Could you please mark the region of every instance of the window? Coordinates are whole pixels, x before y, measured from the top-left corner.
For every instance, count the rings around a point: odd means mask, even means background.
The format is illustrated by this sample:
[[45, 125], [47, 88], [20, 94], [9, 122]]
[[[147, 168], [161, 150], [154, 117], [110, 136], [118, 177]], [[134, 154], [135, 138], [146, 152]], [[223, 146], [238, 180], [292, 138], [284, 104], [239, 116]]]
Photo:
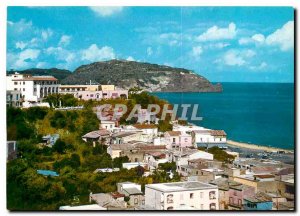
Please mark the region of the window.
[[236, 196], [237, 196], [237, 192], [238, 191], [234, 190], [233, 195]]
[[194, 198], [194, 194], [192, 193], [190, 193], [190, 199], [193, 199]]
[[167, 202], [168, 204], [173, 203], [173, 194], [168, 194], [167, 197]]
[[166, 209], [168, 210], [173, 210], [173, 207], [171, 206]]
[[134, 200], [134, 204], [138, 204], [138, 198], [135, 198]]
[[177, 139], [173, 138], [173, 142], [177, 141], [175, 140]]
[[204, 204], [201, 204], [201, 210], [203, 210], [204, 206]]
[[216, 203], [211, 203], [210, 206], [210, 210], [216, 210]]
[[17, 85], [19, 83], [15, 82], [14, 81], [14, 85]]
[[38, 89], [34, 88], [34, 92], [38, 91], [36, 90]]
[[25, 91], [25, 88], [23, 88], [23, 91]]
[[135, 158], [135, 162], [138, 162], [138, 158]]
[[203, 192], [200, 192], [200, 198], [203, 198]]
[[17, 91], [17, 88], [14, 88], [15, 91]]
[[216, 199], [216, 192], [214, 191], [210, 191], [209, 194], [209, 199], [211, 200]]
[[25, 82], [23, 80], [23, 85], [25, 85]]
[[232, 204], [233, 204], [233, 198], [231, 196], [229, 199], [229, 203]]
[[238, 199], [238, 205], [241, 206], [242, 204], [242, 200], [240, 199]]
[[183, 200], [184, 198], [184, 194], [182, 193], [180, 193], [180, 200]]

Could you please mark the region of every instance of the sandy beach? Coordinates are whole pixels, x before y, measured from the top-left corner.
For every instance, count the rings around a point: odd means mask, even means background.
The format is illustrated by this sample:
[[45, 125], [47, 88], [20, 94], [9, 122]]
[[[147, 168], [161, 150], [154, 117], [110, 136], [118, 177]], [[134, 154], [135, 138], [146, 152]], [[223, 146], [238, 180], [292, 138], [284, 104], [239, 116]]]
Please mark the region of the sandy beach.
[[268, 152], [272, 152], [283, 151], [286, 153], [291, 153], [294, 151], [292, 150], [291, 150], [279, 148], [270, 147], [257, 145], [253, 144], [246, 143], [233, 141], [231, 140], [227, 140], [227, 144], [235, 147], [246, 148], [246, 149], [259, 150]]

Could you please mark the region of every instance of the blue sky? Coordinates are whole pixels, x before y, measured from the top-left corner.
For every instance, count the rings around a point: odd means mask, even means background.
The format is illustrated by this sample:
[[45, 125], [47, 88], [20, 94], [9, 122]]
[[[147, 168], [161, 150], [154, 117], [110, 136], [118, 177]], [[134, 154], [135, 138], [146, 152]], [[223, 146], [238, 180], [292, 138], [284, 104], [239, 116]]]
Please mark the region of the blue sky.
[[102, 61], [116, 58], [161, 64], [193, 70], [214, 82], [294, 82], [294, 10], [290, 7], [8, 7], [7, 30], [7, 69], [50, 68], [56, 67], [73, 71], [80, 65], [98, 61]]

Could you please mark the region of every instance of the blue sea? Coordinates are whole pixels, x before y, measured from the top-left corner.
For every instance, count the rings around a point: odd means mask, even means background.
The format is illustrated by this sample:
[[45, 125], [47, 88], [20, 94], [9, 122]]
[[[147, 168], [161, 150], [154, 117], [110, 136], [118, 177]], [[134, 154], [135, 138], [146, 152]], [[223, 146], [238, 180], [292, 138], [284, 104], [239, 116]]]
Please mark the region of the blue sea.
[[[294, 84], [288, 83], [222, 83], [223, 87], [223, 92], [219, 93], [152, 93], [159, 97], [168, 101], [173, 104], [199, 104], [198, 112], [197, 116], [203, 117], [203, 121], [190, 121], [194, 124], [208, 128], [225, 130], [227, 134], [228, 139], [240, 142], [250, 143], [260, 145], [275, 147], [290, 149], [294, 149]], [[192, 109], [188, 109], [188, 116], [191, 117]]]

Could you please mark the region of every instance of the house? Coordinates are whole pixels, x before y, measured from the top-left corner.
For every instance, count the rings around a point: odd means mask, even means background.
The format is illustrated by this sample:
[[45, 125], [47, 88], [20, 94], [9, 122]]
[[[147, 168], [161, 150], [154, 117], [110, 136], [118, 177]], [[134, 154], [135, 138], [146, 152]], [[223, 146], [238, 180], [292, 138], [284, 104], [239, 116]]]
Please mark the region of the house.
[[240, 183], [231, 183], [233, 184], [229, 185], [229, 202], [228, 209], [231, 210], [241, 210], [243, 209], [244, 201], [245, 198], [252, 196], [255, 194], [255, 189], [256, 188], [245, 185], [244, 185]]
[[86, 142], [93, 142], [93, 146], [95, 147], [96, 143], [97, 142], [105, 144], [108, 144], [108, 140], [110, 137], [110, 132], [108, 130], [104, 129], [99, 129], [101, 130], [92, 131], [82, 136], [82, 139]]
[[12, 160], [17, 158], [17, 142], [15, 141], [7, 141], [7, 152], [6, 156], [7, 160]]
[[193, 147], [192, 141], [192, 137], [191, 135], [184, 132], [178, 131], [168, 131], [164, 133], [164, 136], [167, 142], [167, 148], [170, 149], [178, 149], [188, 147]]
[[6, 93], [6, 104], [7, 106], [20, 107], [22, 106], [22, 95], [20, 90], [7, 90]]
[[119, 125], [119, 122], [117, 121], [112, 121], [106, 120], [108, 121], [102, 120], [100, 124], [100, 128], [103, 129], [105, 129], [111, 132], [115, 132], [113, 131], [116, 130]]
[[116, 89], [114, 85], [95, 85], [89, 84], [91, 85], [61, 85], [59, 88], [59, 93], [64, 94], [73, 94], [75, 98], [77, 98], [83, 100], [96, 100], [98, 101], [104, 99], [117, 98], [121, 97], [122, 98], [128, 98], [128, 90], [118, 89]]
[[226, 178], [217, 178], [217, 179], [210, 181], [210, 184], [216, 185], [218, 186], [219, 198], [219, 209], [222, 210], [226, 210], [228, 209], [229, 201], [229, 185], [234, 183]]
[[177, 210], [182, 209], [213, 210], [219, 210], [218, 199], [218, 190], [217, 186], [196, 181], [192, 181], [190, 182], [175, 182], [169, 183], [149, 184], [145, 185], [145, 205], [158, 210]]
[[272, 210], [273, 204], [272, 198], [266, 194], [262, 192], [259, 192], [255, 194], [255, 195], [244, 198], [244, 210], [260, 210], [258, 211], [265, 210]]
[[201, 147], [210, 148], [216, 146], [220, 148], [225, 149], [227, 148], [227, 138], [226, 140], [227, 135], [224, 130], [214, 130], [206, 129], [204, 130], [198, 130], [192, 131], [192, 134], [193, 140], [197, 147]]
[[275, 176], [273, 175], [257, 175], [249, 174], [245, 174], [243, 175], [235, 176], [231, 179], [236, 182], [253, 187], [255, 190], [255, 192], [276, 192], [278, 187], [278, 182], [275, 181]]
[[188, 165], [188, 161], [195, 159], [200, 159], [213, 160], [213, 155], [209, 153], [195, 149], [184, 148], [180, 150], [169, 150], [167, 153], [167, 155], [169, 162], [176, 162], [177, 168], [178, 170], [180, 165]]
[[98, 168], [100, 169], [96, 169], [93, 173], [109, 173], [121, 171], [120, 170], [119, 168]]
[[148, 167], [148, 164], [147, 163], [139, 162], [132, 162], [128, 163], [123, 163], [122, 166], [124, 169], [128, 169], [129, 170], [140, 166], [144, 168], [145, 169], [149, 168]]
[[294, 178], [294, 174], [282, 174], [284, 175], [280, 175], [276, 176], [276, 182], [278, 182], [278, 190], [281, 196], [285, 197], [289, 201], [293, 201], [295, 198], [295, 189]]
[[126, 143], [119, 145], [121, 144], [113, 144], [107, 147], [107, 153], [110, 154], [113, 159], [117, 157], [122, 157], [127, 156], [131, 162], [143, 162], [145, 154], [152, 152], [164, 152], [166, 148], [164, 147], [166, 146], [156, 146], [152, 144], [148, 144], [143, 142], [133, 141]]
[[92, 211], [107, 210], [107, 209], [102, 207], [97, 204], [89, 204], [91, 205], [87, 205], [73, 206], [60, 206], [59, 209], [60, 210], [79, 211], [86, 211], [90, 210]]
[[157, 169], [159, 165], [159, 164], [163, 163], [167, 163], [168, 161], [168, 160], [165, 153], [160, 151], [156, 151], [158, 152], [149, 152], [145, 153], [144, 160], [145, 163], [149, 163], [148, 164], [151, 170], [152, 169]]
[[111, 136], [112, 140], [111, 139], [111, 144], [122, 144], [127, 143], [131, 141], [143, 141], [142, 131], [135, 131], [127, 132], [123, 131], [121, 132], [116, 133]]
[[100, 206], [107, 209], [108, 210], [125, 210], [127, 207], [127, 202], [124, 201], [124, 195], [113, 193], [99, 193], [95, 194], [91, 193], [89, 197], [91, 203], [93, 201], [95, 202]]
[[60, 137], [59, 134], [51, 134], [53, 135], [48, 134], [48, 135], [42, 137], [42, 139], [45, 144], [45, 145], [49, 146], [53, 146], [59, 138]]
[[117, 189], [118, 193], [123, 194], [126, 196], [124, 197], [129, 197], [129, 202], [130, 206], [135, 206], [144, 205], [145, 203], [145, 199], [141, 189], [141, 185], [130, 182], [120, 182], [122, 183], [117, 183]]
[[137, 117], [137, 123], [146, 123], [155, 122], [156, 120], [156, 116], [146, 109], [138, 109], [137, 112], [138, 110]]
[[58, 90], [60, 85], [55, 77], [51, 76], [33, 76], [28, 74], [24, 74], [14, 73], [15, 74], [10, 74], [6, 76], [7, 90], [10, 91], [20, 91], [17, 94], [22, 96], [22, 101], [39, 102], [41, 102], [43, 98], [50, 94], [58, 93]]
[[143, 131], [141, 132], [146, 135], [147, 135], [151, 138], [153, 139], [156, 135], [157, 137], [158, 131], [158, 127], [154, 124], [134, 124], [133, 127], [137, 130]]

